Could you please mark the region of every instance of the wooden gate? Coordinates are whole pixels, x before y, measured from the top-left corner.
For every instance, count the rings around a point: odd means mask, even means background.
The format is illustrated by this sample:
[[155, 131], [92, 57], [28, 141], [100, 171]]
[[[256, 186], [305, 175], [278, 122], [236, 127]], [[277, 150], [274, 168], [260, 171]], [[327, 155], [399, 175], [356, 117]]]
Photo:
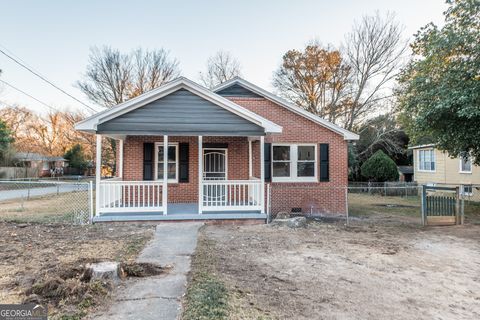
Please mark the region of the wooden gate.
[[459, 187], [443, 187], [425, 186], [424, 184], [422, 192], [422, 221], [424, 225], [448, 225], [463, 224], [463, 212], [461, 212]]

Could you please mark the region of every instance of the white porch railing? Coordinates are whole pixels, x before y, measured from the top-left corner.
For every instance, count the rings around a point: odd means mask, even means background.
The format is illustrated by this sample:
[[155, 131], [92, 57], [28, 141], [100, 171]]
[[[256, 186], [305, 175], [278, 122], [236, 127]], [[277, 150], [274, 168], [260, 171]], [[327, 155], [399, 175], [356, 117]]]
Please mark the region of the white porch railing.
[[262, 188], [262, 184], [260, 180], [217, 180], [211, 181], [202, 181], [202, 187], [203, 195], [202, 210], [207, 211], [225, 211], [248, 210], [261, 210], [263, 203], [261, 188]]
[[100, 181], [99, 190], [99, 208], [97, 208], [97, 213], [118, 212], [135, 212], [164, 211], [164, 207], [162, 203], [162, 182], [154, 181], [122, 181], [111, 179], [112, 180]]

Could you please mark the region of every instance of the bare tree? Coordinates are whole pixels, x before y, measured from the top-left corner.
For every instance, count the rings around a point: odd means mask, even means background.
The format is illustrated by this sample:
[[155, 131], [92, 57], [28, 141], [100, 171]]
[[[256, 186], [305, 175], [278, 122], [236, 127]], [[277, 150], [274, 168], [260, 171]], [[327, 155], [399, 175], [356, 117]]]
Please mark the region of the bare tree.
[[[108, 47], [103, 47], [102, 49], [94, 48], [91, 51], [86, 73], [83, 80], [77, 82], [78, 87], [86, 94], [88, 98], [98, 104], [109, 107], [119, 104], [157, 87], [179, 76], [180, 73], [177, 60], [169, 57], [169, 52], [163, 49], [149, 51], [147, 50], [138, 49], [127, 54], [115, 49]], [[116, 141], [113, 139], [107, 139], [106, 150], [110, 150], [104, 159], [109, 165], [115, 172], [116, 146]]]
[[389, 14], [382, 18], [378, 12], [372, 16], [364, 16], [360, 22], [354, 24], [352, 31], [345, 37], [345, 50], [347, 62], [351, 68], [351, 85], [350, 92], [351, 98], [346, 115], [345, 127], [350, 130], [367, 115], [373, 113], [381, 104], [384, 99], [392, 96], [392, 90], [387, 86], [397, 75], [403, 55], [407, 47], [407, 43], [402, 40], [402, 28], [393, 15]]
[[84, 80], [77, 82], [78, 87], [86, 94], [89, 99], [98, 104], [108, 107], [121, 103], [129, 98], [128, 92], [132, 76], [132, 64], [129, 56], [109, 47], [104, 47], [101, 49], [95, 47], [91, 49], [89, 60], [84, 78]]
[[178, 61], [174, 59], [170, 59], [167, 50], [162, 49], [151, 51], [144, 51], [141, 49], [137, 49], [133, 55], [134, 64], [133, 73], [133, 79], [132, 83], [133, 87], [130, 93], [130, 97], [137, 96], [145, 92], [155, 88], [179, 76], [180, 74], [178, 67]]
[[207, 62], [207, 68], [206, 72], [200, 72], [200, 79], [205, 86], [209, 88], [212, 88], [237, 76], [241, 76], [241, 67], [239, 61], [235, 58], [228, 52], [224, 51], [218, 51], [217, 53], [209, 58]]
[[100, 48], [92, 48], [84, 79], [77, 82], [78, 87], [86, 94], [89, 99], [100, 105], [108, 107], [121, 103], [159, 86], [168, 81], [178, 77], [180, 73], [177, 60], [170, 58], [168, 52], [163, 49], [148, 51], [138, 49], [128, 54], [122, 53], [118, 50], [107, 47]]
[[15, 107], [9, 107], [0, 109], [0, 117], [7, 125], [11, 130], [14, 141], [14, 146], [16, 150], [24, 152], [36, 152], [56, 156], [61, 156], [75, 144], [80, 144], [85, 152], [87, 158], [92, 159], [95, 147], [95, 137], [90, 134], [74, 130], [75, 123], [83, 119], [86, 116], [80, 112], [72, 112], [68, 111], [60, 112], [52, 112], [42, 117], [26, 108], [17, 106]]
[[335, 122], [343, 116], [343, 106], [346, 98], [346, 92], [350, 71], [350, 66], [346, 65], [339, 51], [335, 50], [330, 47], [325, 48], [315, 41], [306, 46], [303, 52], [296, 50], [289, 50], [283, 57], [283, 62], [279, 69], [274, 73], [273, 84], [281, 96], [294, 102], [308, 111], [319, 116], [327, 118], [330, 122]]

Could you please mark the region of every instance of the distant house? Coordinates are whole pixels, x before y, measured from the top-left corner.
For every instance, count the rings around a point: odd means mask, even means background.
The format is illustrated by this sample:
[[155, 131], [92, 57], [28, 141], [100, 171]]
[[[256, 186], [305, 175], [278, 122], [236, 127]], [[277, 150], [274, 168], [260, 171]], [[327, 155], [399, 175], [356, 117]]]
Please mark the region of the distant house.
[[48, 176], [52, 175], [52, 172], [56, 173], [63, 172], [63, 169], [66, 165], [67, 160], [62, 157], [54, 157], [41, 154], [37, 153], [27, 152], [19, 152], [14, 155], [14, 161], [17, 167], [30, 168], [33, 176], [41, 177]]
[[414, 170], [413, 166], [398, 166], [399, 177], [399, 181], [404, 182], [412, 182], [413, 180], [414, 174]]
[[414, 180], [419, 184], [460, 186], [460, 190], [463, 195], [480, 199], [480, 167], [473, 164], [470, 157], [465, 158], [461, 157], [451, 158], [446, 152], [436, 149], [434, 144], [430, 144], [411, 147], [413, 151], [414, 161]]

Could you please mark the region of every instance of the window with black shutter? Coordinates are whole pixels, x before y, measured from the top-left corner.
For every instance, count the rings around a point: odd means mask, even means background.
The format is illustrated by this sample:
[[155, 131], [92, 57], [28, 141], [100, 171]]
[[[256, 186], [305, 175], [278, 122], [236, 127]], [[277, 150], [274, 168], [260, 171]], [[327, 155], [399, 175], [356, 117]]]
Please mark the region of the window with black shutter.
[[179, 182], [182, 183], [188, 183], [189, 179], [189, 144], [187, 143], [180, 143], [179, 146]]
[[271, 182], [272, 175], [271, 174], [271, 143], [264, 143], [264, 176], [265, 182]]
[[154, 154], [154, 143], [144, 143], [143, 148], [143, 180], [153, 180], [153, 172], [154, 166], [153, 168]]

